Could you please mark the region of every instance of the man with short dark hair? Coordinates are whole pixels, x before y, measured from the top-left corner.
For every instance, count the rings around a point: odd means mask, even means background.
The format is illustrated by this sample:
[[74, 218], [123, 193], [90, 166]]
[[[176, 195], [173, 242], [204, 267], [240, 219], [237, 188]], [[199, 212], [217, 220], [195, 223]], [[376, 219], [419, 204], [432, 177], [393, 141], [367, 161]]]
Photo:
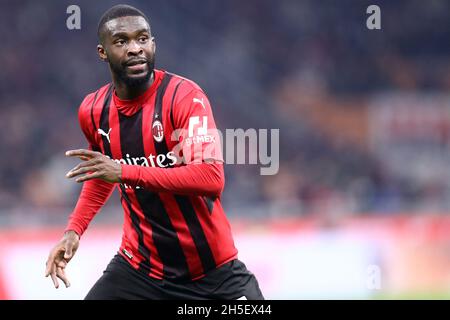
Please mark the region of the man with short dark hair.
[[115, 186], [118, 186], [124, 211], [123, 237], [120, 249], [107, 267], [102, 276], [88, 293], [85, 299], [263, 299], [257, 280], [238, 258], [229, 223], [221, 205], [220, 197], [224, 186], [223, 160], [220, 151], [220, 143], [208, 98], [197, 84], [185, 78], [154, 68], [155, 56], [155, 43], [147, 17], [138, 9], [125, 5], [111, 7], [101, 18], [98, 27], [99, 44], [97, 48], [100, 59], [109, 63], [112, 82], [85, 97], [79, 109], [80, 126], [89, 143], [89, 149], [69, 150], [65, 155], [79, 157], [83, 161], [67, 173], [68, 177], [84, 183], [78, 202], [70, 218], [62, 239], [50, 252], [46, 267], [46, 276], [51, 276], [55, 286], [59, 286], [57, 277], [70, 286], [64, 269], [78, 248], [80, 238], [90, 222], [110, 196]]

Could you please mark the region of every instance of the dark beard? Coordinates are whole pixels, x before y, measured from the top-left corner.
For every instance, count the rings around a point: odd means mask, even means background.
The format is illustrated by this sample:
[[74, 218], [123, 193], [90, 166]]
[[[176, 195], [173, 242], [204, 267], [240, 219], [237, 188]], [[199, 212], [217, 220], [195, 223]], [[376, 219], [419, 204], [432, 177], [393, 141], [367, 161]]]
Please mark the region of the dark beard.
[[119, 65], [110, 63], [110, 64], [112, 71], [116, 74], [117, 78], [121, 81], [128, 87], [138, 87], [148, 82], [151, 77], [154, 70], [154, 63], [155, 65], [154, 59], [152, 59], [147, 61], [148, 72], [144, 75], [140, 77], [129, 77], [126, 72], [126, 66], [124, 65]]

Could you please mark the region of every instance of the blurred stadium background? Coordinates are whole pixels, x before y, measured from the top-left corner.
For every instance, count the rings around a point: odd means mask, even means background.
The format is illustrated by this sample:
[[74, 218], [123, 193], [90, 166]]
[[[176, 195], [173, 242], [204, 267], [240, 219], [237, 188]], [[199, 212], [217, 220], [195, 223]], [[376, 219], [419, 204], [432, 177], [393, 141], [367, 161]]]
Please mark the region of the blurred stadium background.
[[[125, 1], [143, 10], [150, 18], [157, 45], [157, 67], [191, 78], [202, 86], [210, 98], [219, 128], [280, 128], [280, 172], [274, 176], [260, 176], [258, 165], [227, 165], [223, 204], [231, 220], [241, 258], [256, 275], [267, 299], [307, 299], [450, 298], [450, 1], [343, 1], [283, 0], [173, 1]], [[2, 40], [0, 88], [0, 299], [81, 299], [100, 275], [119, 245], [123, 212], [115, 195], [99, 214], [82, 239], [80, 249], [68, 268], [72, 288], [54, 290], [50, 279], [44, 278], [44, 266], [49, 250], [60, 238], [68, 216], [76, 201], [81, 186], [65, 179], [64, 174], [77, 163], [64, 157], [64, 150], [86, 146], [77, 121], [77, 109], [83, 96], [109, 81], [107, 66], [98, 60], [96, 54], [96, 25], [101, 14], [117, 1], [16, 1], [0, 0], [0, 36]], [[366, 7], [375, 3], [381, 7], [382, 30], [366, 29]], [[66, 27], [66, 7], [75, 3], [81, 7], [81, 30], [70, 31]]]

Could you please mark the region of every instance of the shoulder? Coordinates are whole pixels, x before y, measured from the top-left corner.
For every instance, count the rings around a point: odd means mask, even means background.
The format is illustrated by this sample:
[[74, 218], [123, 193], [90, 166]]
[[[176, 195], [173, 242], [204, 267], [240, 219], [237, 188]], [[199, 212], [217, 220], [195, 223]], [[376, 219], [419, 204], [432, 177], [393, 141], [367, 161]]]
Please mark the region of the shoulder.
[[93, 121], [93, 117], [94, 113], [98, 114], [102, 107], [103, 103], [102, 103], [110, 87], [110, 82], [97, 90], [90, 93], [85, 96], [81, 103], [79, 107], [78, 114], [78, 118], [80, 123], [82, 127], [89, 127]]
[[87, 94], [83, 99], [79, 107], [79, 113], [80, 117], [85, 116], [91, 113], [93, 109], [93, 108], [97, 108], [99, 105], [102, 106], [98, 102], [103, 100], [103, 98], [106, 94], [110, 86], [110, 82], [97, 90]]
[[172, 79], [171, 81], [176, 89], [176, 93], [177, 99], [175, 100], [179, 101], [188, 96], [194, 94], [198, 92], [203, 94], [204, 95], [205, 95], [204, 90], [194, 81], [185, 77], [175, 74], [169, 72], [168, 74], [172, 75]]

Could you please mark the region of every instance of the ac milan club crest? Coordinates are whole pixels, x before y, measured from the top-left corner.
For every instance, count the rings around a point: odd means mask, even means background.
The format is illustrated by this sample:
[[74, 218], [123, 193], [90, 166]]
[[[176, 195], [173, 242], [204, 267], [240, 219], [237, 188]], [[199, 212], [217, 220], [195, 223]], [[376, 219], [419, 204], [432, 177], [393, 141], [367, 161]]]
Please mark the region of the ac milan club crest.
[[153, 123], [152, 128], [152, 133], [155, 140], [155, 141], [160, 142], [162, 141], [164, 137], [164, 133], [162, 124], [159, 120], [155, 120]]

